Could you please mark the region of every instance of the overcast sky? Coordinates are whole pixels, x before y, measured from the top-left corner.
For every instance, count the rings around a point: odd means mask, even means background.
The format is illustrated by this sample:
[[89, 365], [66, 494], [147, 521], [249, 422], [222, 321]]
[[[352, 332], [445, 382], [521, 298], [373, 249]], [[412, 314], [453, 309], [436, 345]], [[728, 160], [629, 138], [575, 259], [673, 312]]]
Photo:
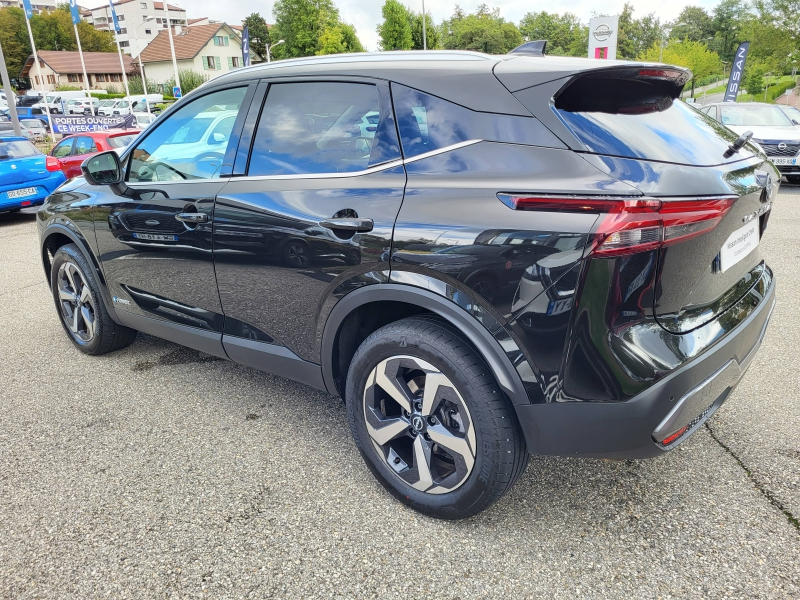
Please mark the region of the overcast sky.
[[[572, 12], [585, 22], [595, 13], [616, 15], [623, 7], [625, 0], [549, 0], [545, 2], [534, 0], [486, 0], [486, 4], [499, 7], [503, 17], [516, 23], [529, 11]], [[273, 22], [272, 15], [273, 0], [170, 0], [171, 4], [185, 8], [190, 19], [205, 16], [237, 25], [252, 12], [259, 12], [269, 23]], [[382, 0], [333, 0], [339, 8], [343, 20], [354, 25], [363, 44], [370, 50], [377, 50], [378, 38], [375, 28], [381, 19]], [[717, 4], [719, 0], [632, 0], [636, 16], [642, 16], [653, 11], [664, 21], [673, 20], [686, 5], [701, 5], [709, 11]], [[451, 15], [456, 3], [468, 12], [473, 11], [482, 0], [425, 0], [425, 7], [437, 23]], [[107, 0], [85, 0], [79, 3], [92, 8], [106, 4]], [[422, 0], [404, 2], [413, 9], [421, 13]]]

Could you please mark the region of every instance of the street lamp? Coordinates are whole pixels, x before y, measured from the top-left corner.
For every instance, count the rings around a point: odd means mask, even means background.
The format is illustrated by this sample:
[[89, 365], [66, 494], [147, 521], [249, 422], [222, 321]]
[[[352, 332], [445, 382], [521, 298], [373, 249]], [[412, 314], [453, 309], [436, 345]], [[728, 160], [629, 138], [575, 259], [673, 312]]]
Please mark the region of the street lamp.
[[[147, 90], [145, 74], [141, 57], [141, 51], [138, 46], [138, 39], [137, 32], [139, 27], [150, 21], [156, 20], [154, 16], [145, 16], [142, 23], [137, 26], [135, 26], [133, 31], [135, 44], [138, 52], [138, 59], [140, 68], [140, 72], [142, 80], [146, 106], [148, 114], [151, 113], [149, 101], [147, 99]], [[131, 108], [131, 112], [133, 112], [132, 107]]]
[[767, 93], [768, 89], [768, 84], [767, 77], [772, 75], [773, 73], [774, 72], [769, 72], [764, 75], [765, 84], [764, 101], [766, 102]]
[[273, 48], [285, 42], [286, 41], [282, 39], [277, 42], [276, 43], [271, 45], [267, 44], [266, 48], [267, 60], [268, 63], [271, 62], [271, 52]]
[[422, 0], [422, 16], [423, 50], [427, 50], [427, 39], [426, 24], [426, 20], [425, 5], [424, 0]]

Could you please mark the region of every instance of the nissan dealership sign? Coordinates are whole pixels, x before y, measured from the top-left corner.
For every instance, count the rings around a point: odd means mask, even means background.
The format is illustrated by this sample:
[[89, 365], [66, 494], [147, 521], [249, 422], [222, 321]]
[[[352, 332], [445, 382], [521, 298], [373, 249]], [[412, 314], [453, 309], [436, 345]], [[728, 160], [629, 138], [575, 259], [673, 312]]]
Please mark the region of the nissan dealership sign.
[[589, 39], [588, 54], [589, 58], [607, 59], [610, 60], [616, 59], [617, 44], [618, 38], [618, 16], [611, 16], [609, 17], [598, 17], [590, 19], [589, 28]]

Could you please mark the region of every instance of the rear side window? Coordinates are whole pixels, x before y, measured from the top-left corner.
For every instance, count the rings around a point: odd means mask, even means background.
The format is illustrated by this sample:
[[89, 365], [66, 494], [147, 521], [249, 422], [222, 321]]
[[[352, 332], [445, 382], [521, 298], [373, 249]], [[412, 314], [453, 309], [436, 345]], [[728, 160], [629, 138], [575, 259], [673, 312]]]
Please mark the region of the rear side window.
[[470, 140], [481, 140], [536, 145], [549, 145], [555, 139], [536, 118], [477, 112], [420, 91], [397, 84], [392, 84], [392, 93], [404, 155], [411, 157], [440, 149]]
[[381, 107], [381, 96], [377, 87], [371, 84], [330, 82], [274, 84], [270, 86], [255, 135], [248, 171], [249, 176], [338, 173], [359, 171], [384, 162], [401, 157], [389, 106]]
[[677, 98], [682, 87], [665, 83], [626, 78], [612, 71], [591, 73], [574, 81], [557, 96], [555, 106], [557, 113], [573, 133], [592, 153], [629, 158], [644, 159], [690, 165], [715, 165], [747, 158], [747, 153], [743, 151], [726, 160], [723, 155], [737, 135], [707, 115], [693, 109]]

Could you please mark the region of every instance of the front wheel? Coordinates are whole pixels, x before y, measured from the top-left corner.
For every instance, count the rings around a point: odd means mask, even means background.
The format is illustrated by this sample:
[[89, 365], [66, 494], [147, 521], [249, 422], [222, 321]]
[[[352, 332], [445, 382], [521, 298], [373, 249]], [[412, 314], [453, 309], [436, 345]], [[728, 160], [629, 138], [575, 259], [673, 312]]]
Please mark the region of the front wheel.
[[459, 332], [446, 323], [432, 318], [412, 317], [385, 326], [367, 338], [354, 356], [347, 378], [346, 399], [351, 430], [363, 458], [377, 479], [401, 502], [427, 515], [447, 519], [462, 519], [482, 511], [502, 496], [523, 472], [528, 456], [512, 407], [494, 380], [484, 361], [461, 336]]
[[91, 355], [100, 355], [123, 348], [133, 342], [137, 331], [117, 324], [112, 320], [105, 307], [98, 284], [91, 265], [75, 244], [68, 244], [58, 249], [54, 256], [51, 271], [51, 287], [55, 303], [62, 325], [73, 344], [84, 353]]

